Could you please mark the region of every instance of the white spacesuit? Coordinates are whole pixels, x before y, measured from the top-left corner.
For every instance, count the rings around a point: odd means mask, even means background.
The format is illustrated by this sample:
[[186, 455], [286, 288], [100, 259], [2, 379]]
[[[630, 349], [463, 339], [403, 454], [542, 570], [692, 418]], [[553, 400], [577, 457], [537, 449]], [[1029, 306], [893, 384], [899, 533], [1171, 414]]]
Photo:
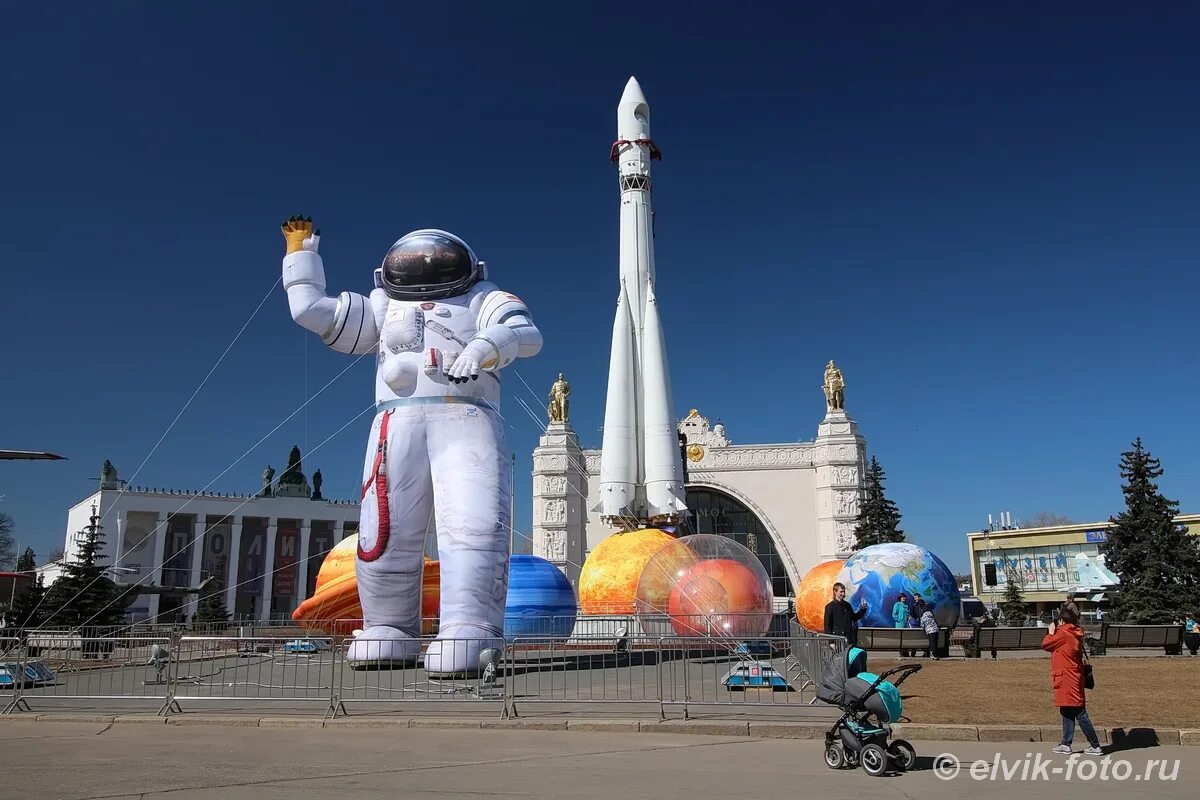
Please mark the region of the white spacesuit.
[[499, 370], [517, 359], [538, 354], [543, 341], [522, 300], [486, 281], [486, 266], [460, 238], [440, 230], [419, 230], [402, 237], [389, 250], [375, 274], [376, 287], [369, 298], [345, 291], [335, 299], [325, 295], [325, 277], [310, 219], [292, 218], [282, 226], [289, 249], [283, 261], [283, 281], [293, 319], [340, 353], [363, 354], [378, 350], [376, 377], [377, 412], [366, 453], [356, 571], [365, 629], [349, 648], [348, 659], [353, 664], [411, 665], [419, 654], [421, 586], [425, 532], [432, 512], [436, 515], [441, 578], [440, 634], [425, 653], [425, 670], [434, 675], [472, 674], [480, 670], [479, 655], [485, 648], [502, 648], [509, 552], [509, 464], [502, 419], [496, 409], [500, 400]]

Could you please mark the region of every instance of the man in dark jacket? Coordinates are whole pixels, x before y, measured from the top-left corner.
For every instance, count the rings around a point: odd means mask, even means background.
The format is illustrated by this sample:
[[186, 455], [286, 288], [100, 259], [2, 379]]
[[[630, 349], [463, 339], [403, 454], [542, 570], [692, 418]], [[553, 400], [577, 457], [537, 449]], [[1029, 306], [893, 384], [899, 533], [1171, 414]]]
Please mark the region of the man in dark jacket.
[[865, 600], [861, 601], [860, 606], [857, 613], [845, 599], [846, 591], [845, 585], [838, 581], [833, 588], [833, 599], [826, 605], [824, 613], [824, 633], [846, 637], [848, 644], [853, 645], [857, 643], [857, 622], [867, 613], [867, 604]]

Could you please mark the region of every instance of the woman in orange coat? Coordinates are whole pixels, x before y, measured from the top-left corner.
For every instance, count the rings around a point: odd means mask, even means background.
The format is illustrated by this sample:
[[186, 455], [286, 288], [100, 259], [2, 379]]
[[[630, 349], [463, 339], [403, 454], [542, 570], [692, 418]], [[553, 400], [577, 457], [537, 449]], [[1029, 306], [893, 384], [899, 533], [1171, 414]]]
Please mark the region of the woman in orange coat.
[[1059, 707], [1063, 728], [1062, 742], [1053, 749], [1054, 753], [1070, 754], [1076, 721], [1091, 745], [1084, 752], [1089, 755], [1103, 755], [1098, 738], [1085, 708], [1085, 697], [1082, 644], [1085, 633], [1077, 624], [1077, 615], [1070, 607], [1062, 609], [1060, 624], [1051, 622], [1042, 643], [1042, 649], [1051, 652], [1051, 667], [1055, 705]]

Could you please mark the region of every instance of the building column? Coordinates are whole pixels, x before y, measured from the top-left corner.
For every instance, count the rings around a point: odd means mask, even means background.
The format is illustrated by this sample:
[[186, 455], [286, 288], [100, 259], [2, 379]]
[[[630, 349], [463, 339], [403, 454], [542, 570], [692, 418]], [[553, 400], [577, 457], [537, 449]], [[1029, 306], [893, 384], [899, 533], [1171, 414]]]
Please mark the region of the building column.
[[587, 509], [585, 502], [587, 483], [585, 460], [576, 434], [568, 423], [551, 422], [533, 452], [533, 485], [532, 550], [534, 555], [544, 558], [557, 566], [576, 590], [587, 547], [586, 534]]
[[[163, 568], [165, 551], [167, 520], [168, 516], [166, 512], [160, 512], [157, 516], [156, 524], [153, 534], [153, 562], [150, 580], [151, 585], [162, 587]], [[149, 621], [158, 622], [158, 616], [160, 607], [161, 595], [154, 594], [150, 596], [149, 609]]]
[[[193, 588], [198, 586], [201, 577], [207, 522], [197, 514], [197, 520], [194, 524], [191, 560], [187, 585]], [[190, 621], [197, 611], [200, 597], [196, 594], [189, 595], [184, 610]]]
[[857, 423], [843, 411], [829, 411], [818, 428], [818, 435], [814, 442], [813, 464], [816, 469], [815, 491], [817, 508], [818, 561], [849, 557], [854, 548], [854, 530], [864, 487], [866, 442], [858, 431]]
[[238, 575], [241, 545], [242, 527], [242, 516], [235, 516], [231, 526], [230, 552], [227, 562], [225, 609], [233, 615], [235, 614], [236, 604], [236, 598], [239, 581]]
[[297, 606], [307, 598], [308, 565], [311, 530], [311, 519], [301, 520], [296, 588], [295, 602]]
[[[117, 537], [113, 548], [114, 558], [111, 564], [115, 567], [122, 566], [121, 561], [123, 555], [125, 536], [128, 523], [126, 511], [122, 510], [117, 512], [116, 523]], [[115, 582], [132, 582], [127, 580], [122, 581], [122, 577], [129, 577], [119, 570], [114, 569], [112, 577]]]
[[259, 621], [269, 621], [271, 617], [271, 605], [273, 598], [275, 559], [277, 544], [277, 518], [272, 517], [268, 519], [264, 558], [264, 583], [262, 595], [262, 606], [259, 611]]

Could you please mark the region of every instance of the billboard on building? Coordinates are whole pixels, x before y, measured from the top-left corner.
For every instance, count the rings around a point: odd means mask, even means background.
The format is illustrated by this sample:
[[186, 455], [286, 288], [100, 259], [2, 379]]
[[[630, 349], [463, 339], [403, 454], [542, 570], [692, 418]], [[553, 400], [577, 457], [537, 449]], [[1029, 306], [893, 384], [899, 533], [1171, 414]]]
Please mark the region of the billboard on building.
[[206, 519], [206, 526], [201, 568], [201, 580], [214, 575], [223, 586], [228, 586], [227, 572], [232, 542], [232, 520], [228, 517], [209, 515]]
[[130, 511], [125, 516], [124, 528], [120, 531], [119, 560], [116, 565], [123, 568], [117, 576], [118, 581], [126, 583], [136, 583], [144, 577], [152, 573], [155, 565], [154, 544], [158, 513]]
[[191, 556], [193, 547], [197, 546], [193, 541], [195, 534], [195, 515], [185, 514], [173, 514], [168, 517], [163, 563], [162, 585], [168, 587], [185, 587], [190, 585]]

